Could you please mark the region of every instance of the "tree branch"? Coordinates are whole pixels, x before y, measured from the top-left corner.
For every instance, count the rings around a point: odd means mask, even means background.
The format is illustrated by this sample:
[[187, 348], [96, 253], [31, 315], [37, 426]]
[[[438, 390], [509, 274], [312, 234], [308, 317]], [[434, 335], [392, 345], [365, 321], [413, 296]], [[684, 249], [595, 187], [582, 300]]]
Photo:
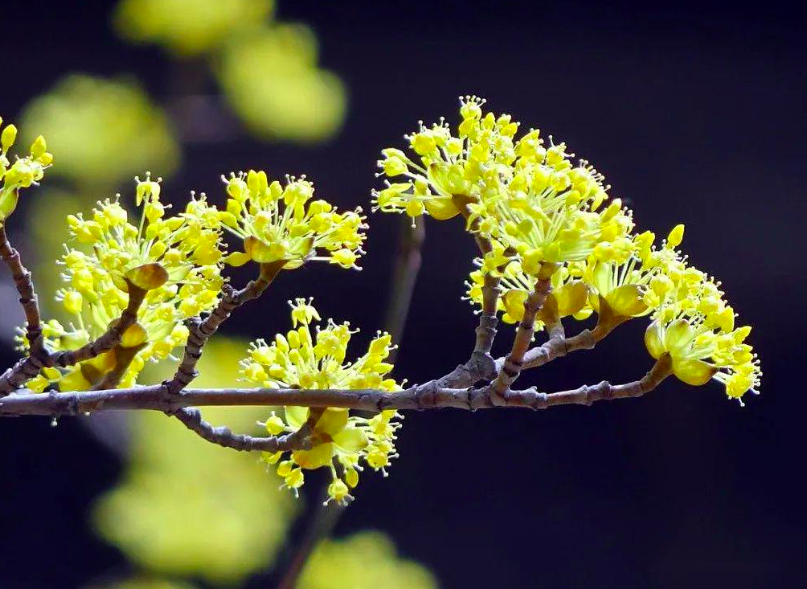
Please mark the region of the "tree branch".
[[422, 259], [421, 251], [425, 236], [425, 225], [422, 218], [417, 218], [414, 226], [406, 219], [402, 219], [401, 233], [397, 250], [397, 256], [390, 290], [384, 322], [384, 329], [395, 337], [396, 341], [402, 341], [404, 329]]
[[503, 398], [511, 385], [518, 377], [522, 369], [524, 358], [532, 341], [534, 330], [535, 319], [551, 291], [551, 277], [539, 278], [534, 289], [527, 298], [524, 304], [524, 315], [518, 326], [511, 351], [508, 355], [492, 386], [497, 396]]
[[[470, 358], [465, 364], [458, 365], [452, 372], [439, 379], [438, 384], [442, 387], [469, 387], [484, 379], [491, 380], [496, 376], [496, 362], [490, 354], [497, 331], [498, 322], [497, 311], [499, 292], [500, 277], [488, 272], [483, 278], [482, 299], [482, 310], [477, 328], [475, 329], [476, 337], [475, 345]], [[452, 200], [468, 226], [467, 230], [471, 232], [483, 257], [493, 250], [492, 242], [477, 231], [479, 224], [479, 219], [470, 220], [471, 214], [470, 203], [474, 201], [466, 195], [453, 195]]]
[[167, 381], [163, 385], [168, 394], [176, 395], [196, 378], [198, 374], [196, 366], [202, 355], [203, 348], [207, 341], [230, 316], [233, 311], [247, 302], [259, 297], [268, 287], [283, 268], [284, 262], [278, 262], [271, 264], [261, 264], [259, 277], [251, 281], [241, 290], [235, 290], [227, 284], [222, 290], [222, 296], [214, 310], [203, 320], [195, 317], [190, 323], [190, 333], [185, 348], [183, 359], [172, 379]]
[[170, 413], [188, 428], [209, 442], [225, 447], [241, 451], [259, 451], [274, 452], [301, 449], [310, 449], [312, 445], [311, 434], [315, 425], [322, 413], [322, 410], [312, 410], [308, 420], [296, 431], [282, 436], [256, 437], [235, 433], [225, 426], [217, 427], [203, 420], [201, 413], [197, 408], [182, 408]]
[[373, 389], [278, 389], [256, 388], [185, 389], [178, 395], [165, 397], [163, 385], [156, 385], [99, 391], [57, 392], [36, 394], [28, 391], [14, 393], [0, 400], [0, 416], [22, 416], [31, 415], [52, 416], [73, 415], [111, 410], [155, 410], [173, 414], [180, 408], [195, 406], [299, 406], [315, 408], [345, 408], [375, 412], [392, 409], [403, 411], [451, 408], [475, 411], [497, 407], [512, 407], [540, 409], [569, 404], [590, 404], [596, 401], [638, 396], [651, 390], [670, 373], [669, 360], [665, 355], [643, 379], [623, 385], [611, 385], [605, 382], [568, 391], [553, 393], [538, 392], [534, 389], [509, 391], [503, 400], [498, 399], [492, 385], [476, 388], [445, 388], [437, 386], [437, 381], [432, 381], [394, 393]]
[[0, 256], [11, 272], [19, 297], [19, 301], [25, 314], [27, 339], [31, 347], [40, 346], [42, 333], [40, 312], [31, 272], [22, 264], [19, 252], [13, 247], [8, 239], [5, 225], [0, 224]]
[[119, 345], [126, 330], [136, 323], [139, 309], [145, 298], [147, 291], [137, 287], [127, 281], [129, 299], [126, 308], [119, 317], [102, 336], [78, 349], [51, 353], [47, 365], [64, 367], [74, 365], [94, 358], [113, 349]]
[[[53, 366], [66, 367], [91, 359], [118, 346], [126, 330], [136, 322], [139, 309], [143, 302], [147, 292], [127, 282], [129, 293], [129, 297], [126, 308], [119, 317], [102, 336], [78, 349], [58, 352], [51, 352], [45, 348], [39, 320], [39, 314], [30, 274], [20, 265], [18, 254], [10, 257], [13, 270], [17, 267], [22, 268], [24, 282], [30, 282], [30, 292], [27, 286], [21, 291], [21, 301], [26, 298], [23, 293], [31, 293], [36, 308], [37, 326], [35, 340], [31, 340], [30, 325], [28, 339], [31, 352], [26, 357], [21, 359], [0, 377], [0, 398], [23, 386], [27, 382], [36, 376], [43, 368]], [[4, 234], [0, 236], [1, 242]]]

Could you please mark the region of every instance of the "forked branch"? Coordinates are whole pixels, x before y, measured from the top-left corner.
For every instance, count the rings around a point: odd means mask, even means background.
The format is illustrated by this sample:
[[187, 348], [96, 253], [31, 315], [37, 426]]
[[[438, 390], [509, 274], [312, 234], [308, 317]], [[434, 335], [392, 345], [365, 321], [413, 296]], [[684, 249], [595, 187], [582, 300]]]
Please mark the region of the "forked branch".
[[605, 381], [571, 390], [553, 393], [538, 392], [534, 389], [511, 390], [501, 403], [497, 398], [491, 386], [472, 388], [445, 388], [432, 381], [393, 393], [375, 389], [278, 389], [256, 388], [186, 389], [178, 395], [166, 398], [162, 385], [157, 385], [107, 390], [36, 394], [28, 392], [19, 392], [0, 400], [0, 416], [40, 415], [45, 416], [77, 415], [109, 410], [152, 410], [174, 413], [181, 408], [196, 406], [295, 406], [315, 408], [345, 408], [374, 412], [386, 410], [415, 411], [450, 408], [474, 411], [499, 407], [524, 408], [538, 410], [568, 404], [589, 405], [600, 400], [611, 400], [640, 396], [652, 390], [671, 373], [669, 357], [664, 355], [642, 379], [625, 384], [613, 385]]

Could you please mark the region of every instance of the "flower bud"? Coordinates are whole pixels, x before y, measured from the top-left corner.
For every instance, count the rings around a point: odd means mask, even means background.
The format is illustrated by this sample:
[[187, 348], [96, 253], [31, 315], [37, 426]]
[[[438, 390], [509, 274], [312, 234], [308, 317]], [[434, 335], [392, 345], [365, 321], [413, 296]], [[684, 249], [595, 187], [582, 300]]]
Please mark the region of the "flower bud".
[[168, 273], [164, 267], [158, 263], [149, 263], [137, 267], [125, 273], [125, 278], [135, 286], [144, 290], [151, 290], [161, 287], [168, 279]]
[[13, 145], [16, 140], [17, 134], [17, 128], [13, 124], [7, 126], [0, 135], [0, 147], [3, 153], [7, 152], [9, 148]]

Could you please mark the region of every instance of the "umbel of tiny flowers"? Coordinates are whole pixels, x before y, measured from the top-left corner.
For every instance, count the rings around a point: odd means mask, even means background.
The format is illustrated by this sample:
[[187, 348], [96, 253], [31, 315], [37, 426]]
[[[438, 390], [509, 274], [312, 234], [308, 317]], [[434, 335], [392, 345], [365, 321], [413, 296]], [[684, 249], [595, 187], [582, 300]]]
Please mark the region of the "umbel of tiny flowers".
[[[581, 320], [590, 316], [593, 310], [589, 302], [590, 289], [579, 277], [572, 274], [569, 268], [564, 266], [553, 273], [551, 279], [552, 289], [539, 314], [538, 329], [549, 323], [571, 316]], [[498, 300], [497, 310], [502, 312], [502, 320], [506, 323], [513, 324], [522, 320], [524, 313], [524, 304], [535, 285], [535, 278], [524, 273], [519, 261], [514, 260], [505, 263], [499, 274], [501, 294]], [[466, 281], [467, 293], [466, 299], [474, 305], [482, 306], [485, 269], [483, 269], [484, 261], [478, 257], [474, 262], [478, 268], [470, 273], [470, 280]]]
[[22, 157], [17, 156], [13, 162], [9, 159], [9, 151], [17, 140], [17, 128], [12, 124], [2, 127], [3, 120], [0, 116], [0, 227], [4, 224], [5, 220], [13, 213], [17, 205], [20, 191], [38, 183], [43, 177], [46, 169], [52, 164], [53, 156], [48, 152], [45, 138], [38, 136], [30, 148], [29, 155]]
[[120, 386], [131, 386], [147, 360], [166, 359], [176, 347], [184, 345], [189, 333], [183, 321], [215, 307], [223, 281], [221, 275], [223, 255], [219, 246], [218, 212], [207, 204], [204, 197], [192, 197], [181, 214], [166, 217], [167, 206], [160, 202], [160, 184], [147, 173], [145, 180], [136, 179], [135, 204], [142, 210], [135, 223], [129, 222], [129, 213], [121, 206], [119, 197], [99, 203], [88, 220], [81, 214], [67, 217], [71, 240], [59, 263], [65, 268], [62, 277], [67, 286], [57, 292], [56, 299], [61, 302], [68, 319], [65, 323], [54, 320], [45, 323], [44, 334], [51, 349], [58, 351], [75, 349], [97, 339], [120, 317], [135, 290], [144, 297], [137, 316], [137, 322], [126, 330], [118, 347], [76, 366], [64, 369], [48, 368], [29, 385], [33, 390], [41, 390], [55, 382], [62, 390], [83, 390], [96, 386], [113, 370], [119, 371]]
[[466, 229], [484, 239], [483, 256], [476, 260], [467, 285], [467, 299], [484, 308], [486, 277], [495, 277], [497, 309], [506, 323], [519, 323], [525, 315], [525, 305], [541, 279], [549, 281], [551, 287], [536, 317], [536, 327], [553, 331], [566, 316], [581, 320], [596, 312], [598, 321], [592, 337], [599, 340], [621, 323], [636, 317], [650, 316], [652, 322], [645, 342], [654, 359], [669, 354], [673, 374], [685, 382], [699, 386], [714, 378], [725, 383], [728, 396], [739, 399], [748, 390], [756, 391], [761, 374], [758, 360], [744, 340], [751, 328], [733, 329], [734, 314], [716, 283], [691, 265], [677, 249], [685, 233], [683, 225], [675, 226], [660, 248], [655, 248], [653, 232], [634, 234], [633, 214], [618, 198], [605, 205], [608, 195], [603, 176], [584, 160], [574, 165], [564, 143], [545, 144], [538, 129], [532, 129], [517, 139], [519, 124], [507, 116], [483, 112], [484, 99], [463, 97], [460, 108], [461, 122], [454, 131], [443, 121], [405, 136], [414, 155], [392, 148], [382, 151], [381, 174], [396, 181], [373, 193], [375, 210], [407, 214], [413, 218], [426, 214], [441, 221], [460, 214], [466, 219]]
[[608, 193], [600, 174], [584, 161], [574, 167], [563, 143], [545, 146], [537, 128], [516, 139], [519, 124], [508, 115], [496, 116], [482, 111], [483, 100], [466, 96], [461, 101], [460, 113], [462, 120], [454, 133], [443, 120], [427, 129], [421, 122], [419, 131], [406, 137], [417, 157], [417, 162], [398, 149], [386, 149], [379, 165], [388, 177], [402, 177], [408, 181], [390, 184], [383, 190], [373, 192], [375, 208], [387, 212], [404, 212], [413, 217], [426, 213], [437, 219], [448, 219], [460, 212], [467, 221], [467, 229], [489, 240], [493, 245], [486, 252], [485, 273], [494, 272], [512, 259], [520, 261], [522, 271], [530, 276], [549, 275], [562, 263], [584, 260], [599, 243], [613, 241], [629, 233], [633, 225], [630, 212], [617, 199], [600, 211]]
[[683, 232], [675, 228], [663, 247], [668, 253], [657, 257], [657, 263], [664, 264], [663, 270], [651, 279], [644, 299], [652, 309], [652, 321], [645, 332], [645, 344], [651, 356], [657, 359], [667, 353], [672, 361], [672, 373], [682, 381], [695, 386], [703, 385], [711, 379], [717, 380], [725, 385], [727, 396], [740, 400], [747, 391], [757, 393], [762, 374], [758, 357], [745, 341], [751, 331], [751, 326], [736, 327], [735, 323], [736, 315], [732, 307], [725, 300], [720, 284], [703, 272], [689, 265], [682, 256], [668, 254], [682, 237]]
[[225, 261], [236, 267], [252, 260], [263, 265], [281, 265], [285, 269], [297, 268], [310, 261], [325, 261], [347, 268], [358, 269], [357, 259], [363, 252], [361, 246], [365, 239], [366, 225], [360, 207], [353, 211], [339, 212], [325, 200], [313, 200], [315, 186], [304, 177], [298, 178], [287, 177], [285, 184], [275, 180], [270, 183], [265, 172], [251, 170], [222, 178], [226, 185], [227, 199], [226, 212], [219, 213], [224, 228], [243, 240], [244, 251], [230, 254]]
[[[356, 333], [347, 322], [336, 324], [330, 319], [322, 325], [320, 316], [310, 300], [296, 299], [291, 305], [291, 315], [294, 328], [284, 335], [278, 334], [271, 343], [259, 339], [251, 345], [248, 357], [241, 361], [241, 373], [245, 379], [262, 387], [316, 389], [381, 389], [393, 393], [401, 388], [395, 380], [387, 376], [394, 366], [386, 361], [392, 348], [390, 334], [380, 332], [371, 342], [366, 353], [352, 362], [346, 362], [347, 348], [352, 335]], [[320, 411], [312, 430], [310, 449], [262, 454], [263, 460], [269, 464], [278, 464], [277, 473], [284, 478], [285, 485], [296, 492], [304, 482], [304, 470], [328, 468], [333, 478], [327, 492], [332, 500], [343, 502], [352, 499], [350, 492], [358, 484], [360, 472], [365, 464], [386, 474], [385, 469], [396, 455], [394, 446], [395, 434], [400, 425], [395, 419], [399, 416], [394, 410], [383, 411], [371, 418], [350, 414], [348, 409], [332, 408], [321, 410], [287, 406], [281, 414], [273, 413], [263, 425], [273, 435], [294, 432], [310, 419], [312, 411]], [[312, 333], [313, 322], [320, 323]]]

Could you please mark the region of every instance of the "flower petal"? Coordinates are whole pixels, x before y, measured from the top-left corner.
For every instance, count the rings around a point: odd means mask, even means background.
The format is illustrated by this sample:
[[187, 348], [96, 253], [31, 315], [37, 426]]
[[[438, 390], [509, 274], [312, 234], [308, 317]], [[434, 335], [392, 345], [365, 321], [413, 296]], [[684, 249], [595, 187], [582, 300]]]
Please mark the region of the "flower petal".
[[644, 339], [647, 350], [654, 359], [660, 358], [666, 351], [663, 342], [663, 333], [661, 325], [658, 321], [653, 321], [648, 327], [645, 333]]
[[706, 384], [712, 377], [717, 372], [717, 368], [701, 360], [677, 360], [673, 359], [673, 373], [682, 381], [693, 386], [700, 386]]
[[641, 315], [646, 312], [648, 308], [642, 299], [643, 291], [638, 285], [631, 284], [627, 284], [619, 287], [609, 293], [606, 298], [615, 314], [627, 317], [635, 317]]

